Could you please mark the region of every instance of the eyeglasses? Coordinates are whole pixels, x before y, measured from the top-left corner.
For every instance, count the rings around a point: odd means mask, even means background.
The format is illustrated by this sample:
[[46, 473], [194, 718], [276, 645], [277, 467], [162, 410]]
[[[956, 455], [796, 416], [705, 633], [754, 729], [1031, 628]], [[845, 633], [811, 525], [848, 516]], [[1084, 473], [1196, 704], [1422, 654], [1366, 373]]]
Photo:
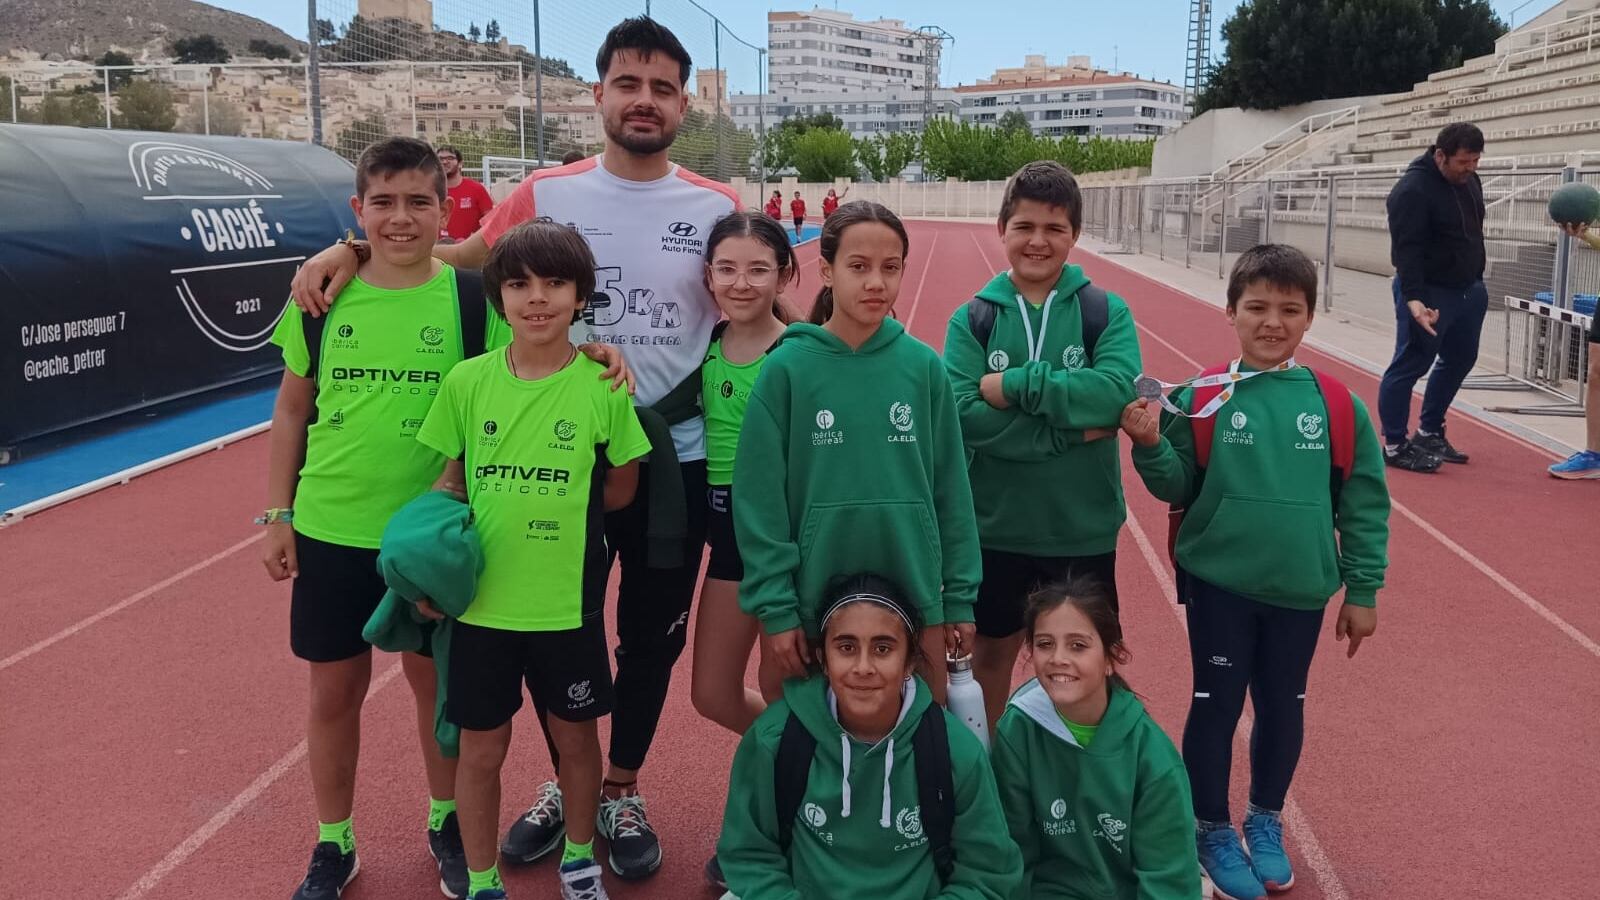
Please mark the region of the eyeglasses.
[[730, 265], [717, 265], [710, 268], [711, 279], [715, 284], [726, 287], [735, 285], [742, 275], [749, 286], [757, 288], [764, 287], [772, 283], [777, 272], [773, 269], [763, 266], [753, 266], [746, 270]]
[[446, 161], [454, 161], [459, 162], [459, 158], [451, 155], [446, 154], [442, 154], [437, 157], [441, 162]]

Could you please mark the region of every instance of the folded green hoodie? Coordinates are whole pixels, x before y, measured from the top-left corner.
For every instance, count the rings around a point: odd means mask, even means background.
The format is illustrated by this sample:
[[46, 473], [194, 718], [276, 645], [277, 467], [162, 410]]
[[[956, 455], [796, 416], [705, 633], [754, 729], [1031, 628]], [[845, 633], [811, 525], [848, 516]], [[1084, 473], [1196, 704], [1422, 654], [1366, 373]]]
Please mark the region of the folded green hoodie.
[[1191, 793], [1184, 764], [1176, 748], [1128, 689], [1112, 688], [1109, 706], [1088, 749], [1078, 744], [1036, 678], [1015, 691], [997, 727], [991, 759], [1011, 835], [1021, 850], [1026, 881], [1015, 897], [1024, 900], [1194, 900], [1200, 889]]
[[[965, 304], [950, 318], [943, 358], [953, 387], [966, 445], [972, 454], [969, 470], [981, 545], [988, 549], [1038, 556], [1086, 556], [1113, 552], [1126, 514], [1120, 471], [1119, 440], [1114, 437], [1084, 443], [1081, 432], [1097, 428], [1117, 429], [1123, 408], [1134, 399], [1133, 381], [1142, 365], [1135, 323], [1124, 300], [1108, 293], [1108, 321], [1096, 344], [1092, 365], [1085, 352], [1078, 292], [1090, 283], [1080, 266], [1067, 265], [1045, 303], [1038, 307], [1021, 300], [1007, 272], [995, 276], [976, 297], [995, 306], [994, 327], [986, 347], [972, 333]], [[1012, 406], [1002, 411], [991, 407], [980, 394], [979, 381], [990, 372], [1004, 372], [1001, 389]], [[1041, 345], [1036, 353], [1029, 350], [1030, 335]]]
[[[1337, 511], [1332, 507], [1332, 461], [1326, 421], [1328, 414], [1313, 372], [1299, 368], [1259, 375], [1240, 383], [1230, 401], [1217, 411], [1209, 463], [1202, 478], [1197, 478], [1193, 432], [1188, 419], [1163, 412], [1163, 438], [1155, 448], [1135, 447], [1131, 457], [1145, 485], [1158, 499], [1188, 507], [1175, 547], [1178, 564], [1189, 574], [1225, 590], [1274, 606], [1311, 610], [1322, 609], [1343, 583], [1347, 604], [1372, 607], [1387, 569], [1389, 499], [1381, 448], [1364, 403], [1355, 398], [1355, 461], [1350, 477], [1342, 484]], [[1175, 405], [1188, 410], [1191, 392], [1182, 389], [1174, 397]]]
[[[418, 652], [429, 639], [436, 671], [435, 737], [445, 757], [456, 757], [459, 749], [459, 728], [447, 720], [443, 714], [447, 688], [452, 621], [464, 613], [473, 600], [484, 561], [470, 506], [445, 491], [429, 491], [406, 504], [392, 516], [384, 528], [378, 561], [379, 570], [389, 588], [364, 627], [363, 638], [379, 649], [392, 652]], [[435, 622], [420, 615], [414, 603], [424, 597], [447, 618]]]
[[[730, 892], [743, 900], [923, 900], [934, 898], [999, 900], [1012, 897], [1022, 878], [1018, 851], [1008, 833], [984, 750], [970, 731], [946, 711], [955, 796], [955, 819], [951, 843], [955, 858], [951, 881], [941, 887], [922, 827], [912, 735], [932, 696], [923, 681], [913, 678], [905, 694], [899, 722], [888, 737], [870, 747], [847, 736], [838, 724], [826, 678], [786, 682], [784, 699], [770, 706], [746, 733], [735, 756], [718, 855]], [[786, 858], [779, 846], [773, 776], [777, 749], [791, 709], [816, 739], [817, 747]]]
[[982, 564], [960, 430], [949, 382], [938, 356], [891, 318], [856, 352], [821, 326], [792, 324], [770, 355], [750, 397], [734, 465], [740, 500], [734, 507], [735, 526], [746, 573], [740, 587], [740, 607], [759, 618], [768, 634], [801, 627], [815, 634], [816, 612], [830, 578], [868, 570], [895, 581], [919, 606], [928, 625], [971, 621]]

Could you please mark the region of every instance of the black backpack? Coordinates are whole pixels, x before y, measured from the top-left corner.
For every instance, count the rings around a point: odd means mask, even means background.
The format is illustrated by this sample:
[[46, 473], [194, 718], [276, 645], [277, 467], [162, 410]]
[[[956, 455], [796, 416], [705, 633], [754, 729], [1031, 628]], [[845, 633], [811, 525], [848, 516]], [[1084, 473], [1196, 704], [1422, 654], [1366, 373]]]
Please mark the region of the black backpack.
[[[1077, 292], [1080, 306], [1085, 354], [1087, 359], [1087, 365], [1092, 366], [1097, 342], [1107, 326], [1109, 315], [1109, 304], [1107, 292], [1092, 284], [1087, 284]], [[966, 304], [968, 324], [973, 335], [986, 350], [993, 331], [997, 311], [994, 303], [979, 298], [974, 298]]]
[[[482, 276], [478, 271], [465, 271], [457, 267], [454, 271], [464, 359], [469, 359], [482, 354], [485, 350], [486, 306]], [[320, 359], [324, 332], [329, 314], [318, 317], [302, 316], [302, 328], [309, 358], [309, 377], [316, 381], [320, 370]]]
[[[944, 709], [931, 702], [922, 715], [912, 737], [921, 822], [941, 885], [948, 882], [953, 871], [955, 855], [952, 840], [955, 811], [954, 783]], [[780, 847], [785, 853], [790, 846], [795, 819], [800, 811], [817, 742], [792, 711], [786, 720], [775, 759], [774, 788]]]

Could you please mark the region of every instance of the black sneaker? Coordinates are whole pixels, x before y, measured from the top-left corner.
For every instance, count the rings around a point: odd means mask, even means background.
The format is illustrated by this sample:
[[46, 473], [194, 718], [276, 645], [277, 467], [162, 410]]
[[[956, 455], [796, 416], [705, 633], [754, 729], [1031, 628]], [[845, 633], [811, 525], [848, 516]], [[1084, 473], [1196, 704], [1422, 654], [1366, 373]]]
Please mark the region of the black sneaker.
[[647, 821], [644, 798], [638, 794], [628, 794], [615, 799], [602, 798], [597, 817], [597, 827], [600, 834], [608, 843], [610, 869], [625, 880], [639, 880], [654, 874], [661, 867], [662, 855], [659, 839]]
[[439, 872], [441, 893], [451, 900], [459, 900], [467, 895], [469, 884], [466, 860], [456, 812], [450, 812], [438, 830], [428, 830], [428, 839], [430, 852], [436, 862]]
[[1444, 462], [1456, 464], [1464, 464], [1468, 462], [1469, 455], [1458, 450], [1449, 443], [1442, 431], [1438, 434], [1425, 434], [1419, 431], [1413, 436], [1411, 442], [1424, 452], [1440, 458]]
[[509, 862], [526, 864], [534, 862], [561, 847], [565, 837], [562, 797], [558, 784], [546, 782], [540, 786], [538, 798], [532, 807], [512, 825], [501, 845], [501, 854]]
[[1432, 473], [1437, 471], [1442, 463], [1440, 457], [1427, 453], [1411, 441], [1403, 441], [1396, 449], [1385, 448], [1385, 461], [1388, 466], [1421, 473]]
[[717, 857], [713, 855], [706, 864], [704, 868], [704, 875], [709, 885], [721, 890], [727, 891], [727, 883]]
[[359, 871], [359, 862], [355, 852], [343, 853], [339, 844], [332, 842], [321, 842], [316, 845], [305, 878], [293, 896], [293, 900], [337, 900], [347, 885], [355, 878]]

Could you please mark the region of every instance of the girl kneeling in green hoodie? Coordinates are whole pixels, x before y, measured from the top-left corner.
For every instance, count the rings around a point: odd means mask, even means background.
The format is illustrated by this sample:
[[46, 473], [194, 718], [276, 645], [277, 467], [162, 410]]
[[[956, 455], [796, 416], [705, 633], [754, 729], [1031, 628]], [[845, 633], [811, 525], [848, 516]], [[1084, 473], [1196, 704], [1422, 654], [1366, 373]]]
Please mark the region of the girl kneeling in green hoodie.
[[[927, 685], [914, 674], [919, 658], [920, 613], [891, 582], [871, 574], [835, 580], [820, 615], [822, 639], [816, 649], [823, 676], [785, 682], [785, 698], [770, 706], [743, 737], [734, 760], [718, 855], [731, 894], [742, 900], [924, 900], [934, 898], [1003, 900], [1012, 897], [1023, 876], [1017, 847], [1008, 834], [989, 764], [979, 740], [953, 716], [934, 705]], [[938, 730], [942, 724], [949, 753], [942, 768], [949, 802], [927, 811], [920, 801], [934, 778], [927, 763], [944, 755], [932, 750], [920, 757], [915, 748]], [[935, 863], [940, 834], [948, 834], [948, 865]], [[939, 716], [940, 722], [923, 723], [925, 715]], [[795, 745], [810, 751], [796, 758]], [[935, 820], [951, 823], [941, 830]]]
[[1191, 900], [1201, 895], [1189, 783], [1183, 761], [1172, 743], [1115, 670], [1127, 657], [1117, 613], [1104, 586], [1082, 579], [1045, 587], [1030, 597], [1024, 621], [1036, 677], [1017, 690], [1000, 720], [991, 757], [1011, 835], [1021, 848], [1026, 881], [1019, 897], [1049, 900]]
[[[733, 518], [744, 570], [739, 596], [741, 609], [759, 619], [780, 672], [787, 676], [804, 676], [810, 638], [818, 634], [818, 607], [829, 579], [841, 572], [876, 571], [905, 588], [929, 628], [919, 639], [928, 659], [973, 646], [973, 607], [981, 574], [981, 559], [963, 441], [952, 389], [940, 357], [889, 317], [899, 294], [910, 243], [902, 222], [883, 205], [858, 201], [842, 205], [825, 223], [820, 243], [822, 288], [807, 322], [791, 325], [768, 358], [750, 396], [737, 448], [734, 477], [741, 493]], [[941, 671], [926, 670], [936, 700], [943, 702], [945, 679]]]

